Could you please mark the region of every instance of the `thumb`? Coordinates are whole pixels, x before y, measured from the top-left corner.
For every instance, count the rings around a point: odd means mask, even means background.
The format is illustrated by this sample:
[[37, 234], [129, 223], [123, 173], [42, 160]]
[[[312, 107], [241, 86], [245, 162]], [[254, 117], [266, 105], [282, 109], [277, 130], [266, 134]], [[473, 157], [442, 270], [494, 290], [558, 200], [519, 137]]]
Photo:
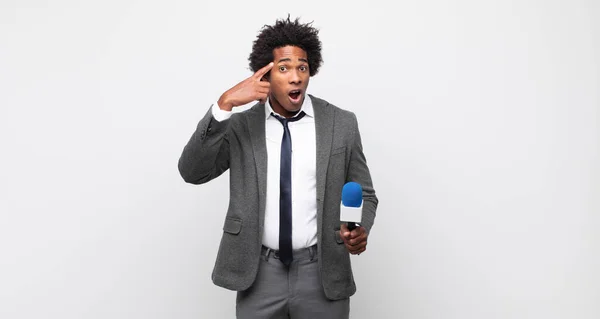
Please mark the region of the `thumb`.
[[340, 228], [340, 232], [341, 236], [349, 240], [350, 232], [346, 224], [347, 223], [342, 223]]

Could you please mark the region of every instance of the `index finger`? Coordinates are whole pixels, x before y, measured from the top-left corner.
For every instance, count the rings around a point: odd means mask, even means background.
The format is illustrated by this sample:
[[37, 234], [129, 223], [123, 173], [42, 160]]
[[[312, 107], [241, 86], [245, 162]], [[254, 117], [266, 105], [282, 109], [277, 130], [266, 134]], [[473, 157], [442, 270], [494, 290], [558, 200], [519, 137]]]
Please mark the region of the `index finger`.
[[275, 63], [271, 62], [265, 66], [254, 73], [255, 78], [260, 79], [269, 71], [271, 70], [274, 64]]

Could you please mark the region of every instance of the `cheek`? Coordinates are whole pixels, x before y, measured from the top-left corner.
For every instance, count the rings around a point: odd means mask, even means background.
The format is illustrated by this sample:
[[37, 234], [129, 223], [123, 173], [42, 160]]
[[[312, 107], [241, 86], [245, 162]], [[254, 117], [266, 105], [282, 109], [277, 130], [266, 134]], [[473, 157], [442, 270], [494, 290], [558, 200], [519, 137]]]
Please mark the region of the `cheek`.
[[287, 94], [285, 88], [281, 84], [276, 81], [272, 81], [271, 84], [270, 88], [271, 92], [275, 94], [276, 95]]

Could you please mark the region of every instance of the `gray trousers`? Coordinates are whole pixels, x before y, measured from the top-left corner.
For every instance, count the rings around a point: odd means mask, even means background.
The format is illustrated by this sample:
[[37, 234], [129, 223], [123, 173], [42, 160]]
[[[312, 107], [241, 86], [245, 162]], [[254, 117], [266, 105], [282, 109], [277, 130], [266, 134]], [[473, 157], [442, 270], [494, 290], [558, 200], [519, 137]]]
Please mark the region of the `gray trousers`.
[[249, 289], [237, 293], [236, 306], [237, 319], [281, 319], [285, 318], [298, 319], [317, 319], [321, 318], [334, 319], [349, 319], [349, 298], [333, 301], [326, 298], [323, 289], [317, 259], [317, 250], [316, 246], [294, 251], [293, 256], [294, 260], [288, 268], [279, 260], [277, 252], [263, 247], [262, 254], [257, 277], [254, 283]]

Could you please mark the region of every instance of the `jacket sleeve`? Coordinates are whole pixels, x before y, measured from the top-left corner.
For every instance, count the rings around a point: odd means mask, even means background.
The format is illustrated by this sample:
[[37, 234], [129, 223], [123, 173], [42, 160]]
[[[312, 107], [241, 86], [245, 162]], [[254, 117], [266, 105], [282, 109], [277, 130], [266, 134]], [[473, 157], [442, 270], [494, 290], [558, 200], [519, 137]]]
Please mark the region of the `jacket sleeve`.
[[353, 135], [347, 178], [346, 182], [352, 181], [360, 184], [363, 192], [363, 199], [362, 220], [361, 224], [366, 230], [369, 233], [374, 223], [378, 201], [373, 185], [366, 159], [363, 150], [361, 138], [357, 120], [355, 115], [352, 113], [354, 130]]
[[198, 124], [196, 130], [193, 134], [185, 147], [179, 159], [178, 166], [179, 172], [185, 182], [193, 184], [203, 184], [219, 176], [229, 168], [229, 145], [228, 134], [231, 118], [220, 122], [213, 117], [212, 106]]

